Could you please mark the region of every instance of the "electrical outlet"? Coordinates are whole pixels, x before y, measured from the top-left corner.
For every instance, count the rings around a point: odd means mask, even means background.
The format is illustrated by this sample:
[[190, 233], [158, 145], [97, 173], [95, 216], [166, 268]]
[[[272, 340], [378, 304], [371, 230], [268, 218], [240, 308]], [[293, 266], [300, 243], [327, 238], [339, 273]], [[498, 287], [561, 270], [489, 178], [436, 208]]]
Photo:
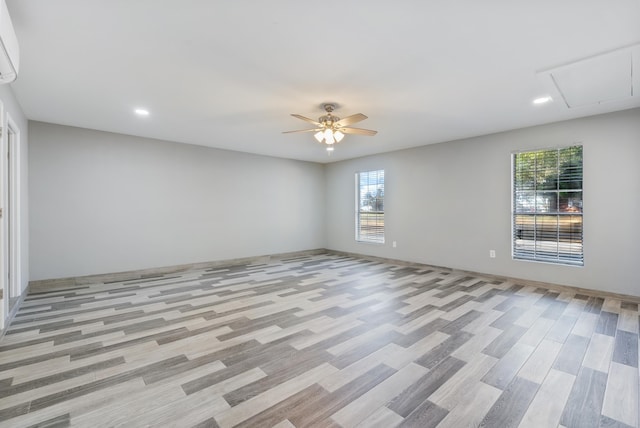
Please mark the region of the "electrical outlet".
[[489, 252], [489, 256], [490, 258], [494, 258], [496, 257], [496, 253], [495, 250], [490, 250]]
[[393, 241], [392, 243], [392, 247], [395, 248], [397, 247], [397, 245], [396, 241]]

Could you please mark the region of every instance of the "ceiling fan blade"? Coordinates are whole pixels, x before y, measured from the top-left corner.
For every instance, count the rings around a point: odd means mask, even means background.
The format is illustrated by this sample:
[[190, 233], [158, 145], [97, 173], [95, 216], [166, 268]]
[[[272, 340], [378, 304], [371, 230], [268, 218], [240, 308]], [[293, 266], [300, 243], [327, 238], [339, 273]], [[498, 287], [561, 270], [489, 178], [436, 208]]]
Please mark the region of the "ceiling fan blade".
[[301, 115], [296, 114], [292, 114], [290, 115], [299, 119], [303, 120], [318, 126], [320, 126], [322, 125], [318, 122], [312, 119], [305, 117]]
[[359, 122], [364, 120], [368, 118], [366, 115], [359, 113], [341, 119], [334, 124], [337, 126], [345, 126]]
[[377, 131], [365, 129], [357, 128], [340, 128], [340, 131], [344, 133], [345, 134], [353, 134], [369, 136], [373, 136], [377, 134]]
[[316, 129], [297, 130], [289, 131], [285, 131], [281, 133], [296, 133], [315, 132], [324, 130], [321, 128], [316, 128]]

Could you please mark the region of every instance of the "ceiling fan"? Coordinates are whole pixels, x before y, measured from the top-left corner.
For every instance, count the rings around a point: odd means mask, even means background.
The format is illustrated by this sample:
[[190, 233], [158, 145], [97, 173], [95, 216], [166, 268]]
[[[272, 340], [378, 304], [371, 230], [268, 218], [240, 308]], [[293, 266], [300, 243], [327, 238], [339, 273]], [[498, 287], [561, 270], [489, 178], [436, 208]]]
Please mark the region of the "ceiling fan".
[[365, 129], [349, 127], [349, 125], [368, 119], [366, 115], [359, 113], [341, 119], [332, 114], [336, 106], [333, 104], [324, 104], [323, 107], [327, 114], [322, 116], [317, 121], [298, 114], [290, 114], [294, 117], [316, 125], [316, 128], [311, 129], [288, 131], [282, 133], [292, 133], [315, 132], [314, 136], [318, 142], [326, 144], [328, 153], [334, 150], [334, 144], [339, 142], [343, 139], [345, 134], [353, 134], [369, 136], [377, 135], [377, 131]]

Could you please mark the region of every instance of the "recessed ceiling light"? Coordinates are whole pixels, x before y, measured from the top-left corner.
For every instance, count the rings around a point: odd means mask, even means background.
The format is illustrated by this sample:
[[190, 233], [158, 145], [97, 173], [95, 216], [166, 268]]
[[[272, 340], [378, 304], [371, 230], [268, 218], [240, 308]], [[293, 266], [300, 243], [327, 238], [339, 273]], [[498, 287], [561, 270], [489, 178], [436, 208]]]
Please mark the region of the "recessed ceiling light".
[[533, 100], [533, 103], [536, 104], [543, 104], [552, 101], [552, 97], [548, 96], [543, 96], [545, 97], [540, 97]]
[[151, 113], [148, 110], [140, 108], [136, 109], [135, 108], [135, 113], [139, 116], [147, 116]]

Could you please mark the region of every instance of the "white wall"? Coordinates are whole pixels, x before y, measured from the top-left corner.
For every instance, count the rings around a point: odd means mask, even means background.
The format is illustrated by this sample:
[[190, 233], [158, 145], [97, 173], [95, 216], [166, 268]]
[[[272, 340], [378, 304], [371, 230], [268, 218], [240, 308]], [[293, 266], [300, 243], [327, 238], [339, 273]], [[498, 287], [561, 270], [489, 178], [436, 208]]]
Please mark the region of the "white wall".
[[20, 149], [20, 209], [20, 224], [21, 228], [20, 232], [21, 250], [21, 280], [22, 290], [25, 290], [29, 282], [29, 208], [28, 203], [29, 199], [28, 194], [28, 171], [29, 147], [28, 122], [23, 112], [21, 107], [15, 98], [11, 89], [10, 85], [0, 85], [0, 100], [3, 102], [5, 117], [2, 122], [4, 127], [8, 117], [18, 126]]
[[274, 158], [30, 121], [31, 280], [47, 279], [168, 266], [297, 251], [324, 247], [324, 169], [318, 164]]
[[[331, 164], [326, 167], [327, 216], [327, 247], [332, 249], [493, 274], [640, 296], [640, 279], [637, 268], [640, 256], [640, 109], [615, 113], [389, 153]], [[511, 255], [511, 152], [518, 150], [566, 146], [575, 143], [583, 144], [584, 159], [584, 267], [570, 267], [535, 262], [513, 261]], [[354, 199], [355, 195], [354, 172], [373, 169], [385, 169], [385, 210], [386, 242], [382, 245], [355, 243]], [[496, 249], [497, 258], [489, 259], [489, 249]], [[391, 248], [395, 239], [398, 248]]]

